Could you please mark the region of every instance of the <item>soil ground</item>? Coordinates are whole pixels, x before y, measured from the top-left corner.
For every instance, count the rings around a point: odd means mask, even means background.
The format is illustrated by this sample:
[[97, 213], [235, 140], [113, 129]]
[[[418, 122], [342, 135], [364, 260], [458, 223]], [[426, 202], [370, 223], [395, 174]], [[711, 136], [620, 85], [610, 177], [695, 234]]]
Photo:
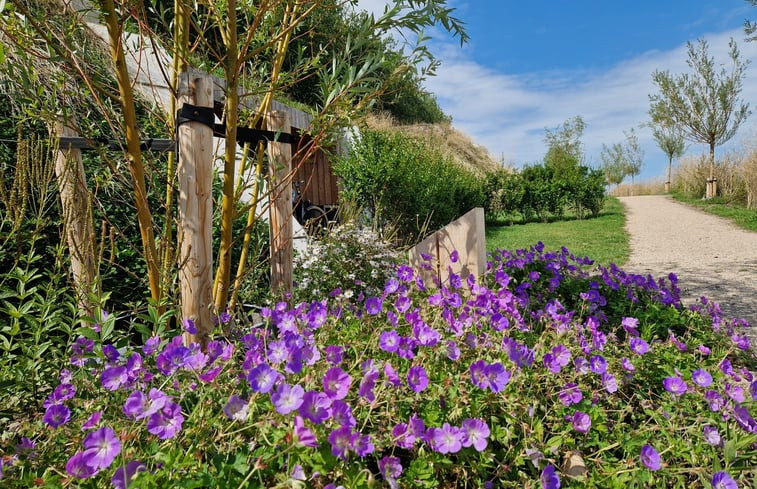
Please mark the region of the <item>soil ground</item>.
[[747, 329], [753, 347], [757, 346], [757, 233], [743, 230], [723, 219], [683, 205], [666, 196], [635, 196], [619, 198], [627, 210], [626, 228], [630, 236], [631, 255], [629, 260], [623, 268], [632, 273], [651, 274], [656, 277], [665, 276], [672, 271], [678, 276], [683, 303], [687, 306], [696, 302], [699, 297], [706, 296], [717, 302], [726, 316], [732, 318], [744, 318], [753, 326]]

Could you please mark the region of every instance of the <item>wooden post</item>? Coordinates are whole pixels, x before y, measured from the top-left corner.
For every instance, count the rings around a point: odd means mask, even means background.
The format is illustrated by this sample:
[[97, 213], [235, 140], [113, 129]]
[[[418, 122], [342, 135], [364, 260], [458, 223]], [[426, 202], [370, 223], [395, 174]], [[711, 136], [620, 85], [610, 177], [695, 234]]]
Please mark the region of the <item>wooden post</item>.
[[[178, 172], [179, 199], [178, 203], [179, 219], [177, 235], [182, 320], [193, 320], [198, 333], [192, 334], [185, 332], [184, 339], [186, 344], [195, 341], [206, 347], [213, 326], [211, 318], [212, 298], [212, 188], [213, 130], [200, 122], [187, 122], [178, 127]], [[182, 73], [179, 91], [179, 107], [186, 103], [200, 107], [213, 107], [213, 84], [210, 75], [196, 73]]]
[[[82, 161], [81, 149], [60, 147], [55, 162], [56, 179], [60, 195], [65, 235], [70, 255], [73, 279], [81, 310], [89, 317], [94, 317], [94, 307], [88, 294], [99, 291], [98, 267], [96, 261], [93, 214]], [[79, 136], [76, 130], [62, 122], [57, 122], [56, 131], [59, 137]]]
[[[271, 141], [268, 145], [269, 159], [269, 177], [271, 193], [270, 220], [271, 290], [280, 297], [291, 292], [293, 284], [292, 271], [292, 260], [293, 240], [291, 180], [292, 155], [291, 144]], [[288, 114], [282, 111], [273, 111], [268, 114], [266, 119], [268, 129], [275, 132], [290, 133], [291, 129]]]

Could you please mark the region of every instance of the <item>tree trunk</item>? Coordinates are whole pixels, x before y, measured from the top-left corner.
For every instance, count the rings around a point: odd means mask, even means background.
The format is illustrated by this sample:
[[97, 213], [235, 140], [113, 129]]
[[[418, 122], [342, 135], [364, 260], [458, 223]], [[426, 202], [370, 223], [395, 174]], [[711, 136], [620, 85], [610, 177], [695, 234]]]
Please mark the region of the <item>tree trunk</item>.
[[667, 170], [667, 178], [665, 184], [665, 193], [670, 193], [671, 182], [672, 164], [672, 155], [669, 155], [669, 162]]
[[715, 177], [715, 152], [714, 150], [715, 146], [714, 142], [710, 142], [710, 174], [709, 178], [707, 182], [706, 197], [708, 199], [715, 197], [717, 194], [717, 180]]

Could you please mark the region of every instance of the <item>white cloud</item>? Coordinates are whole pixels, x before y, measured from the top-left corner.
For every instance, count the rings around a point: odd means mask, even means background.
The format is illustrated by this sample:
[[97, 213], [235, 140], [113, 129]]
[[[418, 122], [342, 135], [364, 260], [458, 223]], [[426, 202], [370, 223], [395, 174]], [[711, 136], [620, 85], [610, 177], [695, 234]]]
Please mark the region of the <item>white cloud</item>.
[[[443, 63], [436, 76], [428, 79], [425, 86], [436, 95], [442, 108], [453, 117], [453, 124], [490, 150], [493, 155], [505, 157], [506, 161], [522, 164], [541, 160], [545, 151], [543, 140], [544, 128], [553, 128], [575, 115], [581, 115], [587, 125], [583, 139], [589, 163], [598, 163], [602, 143], [610, 144], [624, 140], [623, 132], [648, 120], [649, 95], [657, 90], [650, 77], [655, 70], [668, 70], [674, 74], [687, 72], [685, 44], [669, 51], [652, 51], [621, 62], [603, 72], [549, 72], [515, 76], [493, 70], [473, 61], [459, 48], [450, 44], [436, 50]], [[757, 59], [757, 43], [744, 43], [741, 29], [704, 36], [710, 44], [710, 53], [718, 63], [728, 63], [728, 38], [736, 39], [744, 59]], [[643, 178], [660, 177], [667, 162], [665, 155], [654, 145], [649, 128], [636, 130], [646, 154]], [[747, 70], [742, 98], [748, 102], [757, 102], [757, 66]], [[754, 132], [753, 116], [724, 150], [739, 143], [741, 134]], [[700, 153], [703, 145], [692, 145], [690, 153]]]

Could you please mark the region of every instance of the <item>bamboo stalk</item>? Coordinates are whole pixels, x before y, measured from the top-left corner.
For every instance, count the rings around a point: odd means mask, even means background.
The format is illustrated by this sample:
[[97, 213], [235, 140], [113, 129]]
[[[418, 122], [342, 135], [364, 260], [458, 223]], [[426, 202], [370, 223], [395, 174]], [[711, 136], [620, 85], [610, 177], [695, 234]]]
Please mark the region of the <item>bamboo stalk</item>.
[[137, 125], [135, 106], [131, 83], [125, 59], [121, 35], [122, 31], [113, 0], [103, 0], [101, 5], [110, 40], [112, 58], [115, 64], [116, 74], [120, 97], [119, 99], [123, 115], [125, 128], [130, 172], [134, 189], [134, 197], [142, 242], [147, 268], [148, 277], [152, 299], [157, 303], [161, 300], [162, 294], [161, 287], [160, 272], [151, 215], [147, 200], [147, 195], [140, 143], [140, 137]]

